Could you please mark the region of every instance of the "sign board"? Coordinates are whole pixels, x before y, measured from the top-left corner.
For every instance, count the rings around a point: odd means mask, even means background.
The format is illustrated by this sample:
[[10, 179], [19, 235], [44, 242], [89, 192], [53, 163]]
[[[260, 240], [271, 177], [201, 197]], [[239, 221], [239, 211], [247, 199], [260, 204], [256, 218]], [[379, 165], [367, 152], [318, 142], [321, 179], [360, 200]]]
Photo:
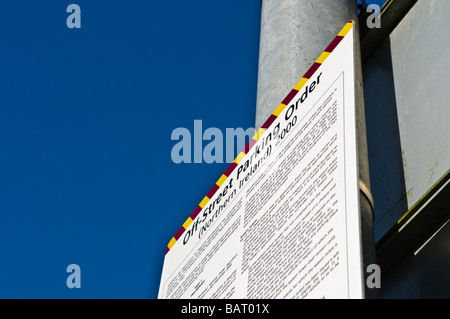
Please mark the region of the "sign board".
[[349, 22], [280, 105], [276, 109], [255, 136], [222, 176], [172, 239], [167, 247], [159, 293], [160, 298], [362, 298], [364, 293], [361, 249], [355, 108], [354, 55], [353, 23]]

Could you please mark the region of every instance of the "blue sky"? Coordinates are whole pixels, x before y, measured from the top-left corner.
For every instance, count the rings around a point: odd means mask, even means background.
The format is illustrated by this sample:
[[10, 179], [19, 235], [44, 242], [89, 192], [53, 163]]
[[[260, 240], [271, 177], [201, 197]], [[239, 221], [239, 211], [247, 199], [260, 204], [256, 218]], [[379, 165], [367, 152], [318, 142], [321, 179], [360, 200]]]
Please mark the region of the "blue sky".
[[[171, 159], [171, 132], [178, 127], [193, 129], [194, 120], [202, 119], [204, 128], [250, 127], [254, 126], [259, 41], [260, 1], [206, 1], [104, 1], [27, 1], [2, 3], [0, 59], [0, 149], [0, 298], [156, 298], [167, 243], [229, 165], [225, 164], [174, 164]], [[81, 269], [81, 289], [69, 289], [66, 285], [66, 266], [77, 263]], [[68, 29], [66, 8], [71, 2], [81, 6], [81, 29]]]

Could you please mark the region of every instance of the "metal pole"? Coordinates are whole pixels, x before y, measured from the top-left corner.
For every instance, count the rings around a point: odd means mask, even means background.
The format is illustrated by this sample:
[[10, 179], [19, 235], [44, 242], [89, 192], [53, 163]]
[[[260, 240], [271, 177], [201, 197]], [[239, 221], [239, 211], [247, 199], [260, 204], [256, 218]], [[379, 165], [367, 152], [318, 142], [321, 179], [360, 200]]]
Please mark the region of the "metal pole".
[[[309, 68], [347, 22], [351, 19], [358, 23], [357, 0], [262, 0], [262, 7], [257, 102], [255, 127], [259, 128]], [[363, 244], [363, 260], [364, 266], [363, 273], [367, 276], [366, 270], [368, 265], [376, 263], [373, 223], [373, 208], [370, 202], [370, 184], [364, 106], [361, 59], [358, 25], [356, 23], [355, 32], [355, 66], [357, 122], [357, 126], [359, 161], [359, 173], [361, 189], [360, 195], [361, 229]], [[368, 289], [366, 284], [365, 298], [374, 298], [378, 295], [376, 289]]]

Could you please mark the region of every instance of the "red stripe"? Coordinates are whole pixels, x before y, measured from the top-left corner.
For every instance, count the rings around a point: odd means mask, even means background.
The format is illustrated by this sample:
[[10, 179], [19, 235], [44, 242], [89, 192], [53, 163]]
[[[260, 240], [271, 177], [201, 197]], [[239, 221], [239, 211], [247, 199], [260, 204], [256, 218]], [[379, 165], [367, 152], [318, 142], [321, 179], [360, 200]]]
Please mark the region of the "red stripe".
[[199, 206], [197, 206], [197, 207], [194, 211], [190, 216], [191, 219], [194, 220], [200, 212], [202, 208]]
[[231, 163], [231, 164], [225, 172], [224, 175], [228, 177], [228, 176], [232, 175], [231, 174], [237, 166], [238, 165], [235, 162]]
[[266, 130], [270, 127], [270, 125], [274, 122], [277, 117], [276, 116], [272, 114], [261, 127], [262, 128]]
[[298, 91], [294, 89], [286, 96], [287, 97], [283, 100], [282, 104], [287, 105], [291, 102], [293, 98], [297, 95]]
[[304, 76], [304, 78], [310, 79], [317, 70], [321, 65], [320, 63], [314, 63], [307, 72]]
[[248, 153], [255, 144], [256, 142], [256, 140], [252, 139], [251, 139], [244, 149], [244, 153], [248, 154]]
[[182, 226], [177, 232], [174, 236], [175, 239], [178, 240], [184, 232], [185, 230], [186, 229]]
[[344, 38], [341, 36], [337, 36], [330, 44], [325, 50], [325, 52], [327, 52], [331, 53], [337, 46], [342, 40]]
[[165, 254], [166, 254], [170, 251], [169, 247], [166, 247], [166, 251]]
[[210, 199], [211, 199], [219, 188], [220, 187], [216, 184], [215, 184], [206, 196]]

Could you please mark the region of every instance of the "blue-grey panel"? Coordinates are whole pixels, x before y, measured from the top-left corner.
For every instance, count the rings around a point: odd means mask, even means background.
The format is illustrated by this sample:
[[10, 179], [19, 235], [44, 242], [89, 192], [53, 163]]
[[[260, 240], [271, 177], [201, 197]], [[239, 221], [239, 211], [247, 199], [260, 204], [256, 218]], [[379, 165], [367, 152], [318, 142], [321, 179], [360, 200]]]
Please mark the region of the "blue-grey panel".
[[377, 242], [389, 230], [407, 210], [411, 208], [450, 167], [450, 131], [448, 124], [450, 117], [450, 92], [447, 88], [450, 82], [450, 59], [444, 58], [450, 49], [450, 22], [445, 13], [450, 11], [450, 0], [433, 0], [431, 1], [418, 1], [394, 30], [364, 63], [363, 70], [371, 186], [375, 204], [375, 238]]
[[450, 131], [449, 127], [450, 113], [450, 91], [448, 87], [450, 80], [450, 60], [446, 57], [450, 49], [450, 20], [447, 15], [450, 10], [450, 0], [431, 0], [429, 1], [418, 1], [407, 15], [391, 34], [391, 49], [394, 74], [397, 106], [408, 203], [409, 207], [415, 204], [428, 190], [450, 167]]

